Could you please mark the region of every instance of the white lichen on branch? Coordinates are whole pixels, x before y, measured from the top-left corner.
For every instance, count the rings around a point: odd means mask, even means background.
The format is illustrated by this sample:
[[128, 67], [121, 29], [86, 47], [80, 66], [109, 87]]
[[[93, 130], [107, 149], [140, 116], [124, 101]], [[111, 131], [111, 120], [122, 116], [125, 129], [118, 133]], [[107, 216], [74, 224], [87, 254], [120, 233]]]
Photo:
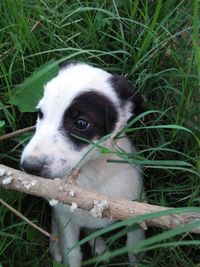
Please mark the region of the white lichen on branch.
[[3, 185], [7, 185], [11, 183], [13, 179], [13, 177], [11, 176], [7, 176], [3, 179], [3, 183], [2, 181]]
[[24, 180], [20, 182], [22, 183], [22, 185], [27, 189], [29, 190], [32, 186], [31, 182], [29, 182], [25, 180]]
[[49, 200], [49, 202], [50, 206], [54, 206], [59, 203], [59, 201], [55, 199], [53, 199]]
[[73, 211], [78, 208], [78, 207], [77, 203], [73, 202], [72, 203], [70, 208], [71, 212], [75, 212]]
[[3, 178], [2, 184], [5, 185], [7, 185], [11, 183], [13, 179], [12, 174], [12, 172], [11, 171], [7, 171], [7, 173], [5, 169], [1, 168], [0, 171], [0, 177]]
[[70, 196], [74, 197], [75, 195], [74, 191], [71, 189], [68, 190], [69, 196]]
[[103, 212], [104, 210], [108, 209], [109, 205], [108, 207], [108, 203], [107, 200], [103, 200], [99, 201], [98, 200], [94, 200], [94, 206], [90, 211], [93, 217], [97, 217], [102, 218]]
[[37, 181], [35, 179], [31, 181], [31, 185], [34, 186], [36, 185]]

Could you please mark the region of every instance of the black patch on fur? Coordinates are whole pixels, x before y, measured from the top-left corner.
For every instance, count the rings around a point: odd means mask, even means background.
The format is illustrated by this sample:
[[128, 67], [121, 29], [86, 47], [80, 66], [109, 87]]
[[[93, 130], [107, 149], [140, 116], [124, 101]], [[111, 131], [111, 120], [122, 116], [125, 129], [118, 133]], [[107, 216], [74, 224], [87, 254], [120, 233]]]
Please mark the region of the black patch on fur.
[[80, 62], [71, 60], [72, 61], [64, 61], [58, 64], [60, 70], [65, 69], [72, 65], [82, 64]]
[[121, 104], [124, 105], [127, 101], [131, 101], [133, 104], [133, 114], [137, 115], [136, 116], [142, 113], [143, 111], [143, 103], [144, 101], [142, 96], [138, 93], [136, 93], [130, 84], [128, 80], [127, 80], [123, 77], [119, 75], [113, 75], [109, 80], [111, 83], [118, 96], [121, 100]]
[[[73, 101], [69, 108], [65, 111], [62, 122], [61, 129], [68, 138], [76, 145], [78, 149], [88, 144], [87, 142], [74, 136], [76, 135], [87, 140], [99, 139], [104, 136], [108, 134], [113, 130], [118, 117], [117, 111], [114, 105], [111, 100], [110, 100], [105, 96], [101, 94], [94, 91], [90, 91], [81, 94], [76, 97]], [[85, 120], [89, 123], [89, 127], [83, 130], [78, 129], [76, 126], [76, 121], [80, 118]]]

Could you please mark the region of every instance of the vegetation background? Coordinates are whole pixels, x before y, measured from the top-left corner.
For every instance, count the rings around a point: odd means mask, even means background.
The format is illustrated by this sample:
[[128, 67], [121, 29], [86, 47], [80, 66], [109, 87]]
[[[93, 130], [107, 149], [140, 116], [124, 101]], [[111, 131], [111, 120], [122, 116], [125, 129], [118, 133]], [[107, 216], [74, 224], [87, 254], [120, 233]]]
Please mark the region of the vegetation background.
[[[32, 111], [35, 102], [41, 94], [39, 90], [44, 79], [42, 75], [36, 80], [37, 75], [41, 73], [40, 66], [48, 62], [55, 62], [62, 59], [83, 61], [103, 68], [112, 73], [122, 74], [128, 78], [136, 89], [145, 96], [145, 112], [123, 131], [131, 135], [138, 147], [137, 155], [121, 153], [122, 161], [142, 165], [148, 202], [156, 205], [179, 207], [187, 207], [187, 211], [200, 205], [200, 94], [199, 86], [200, 62], [199, 35], [198, 31], [199, 19], [199, 1], [154, 0], [107, 0], [87, 1], [29, 0], [0, 0], [0, 135], [22, 128], [33, 125], [37, 116], [36, 112], [22, 112]], [[148, 228], [146, 241], [131, 248], [123, 247], [124, 235], [132, 226], [128, 225], [112, 232], [108, 229], [106, 236], [111, 252], [103, 256], [108, 261], [103, 263], [89, 254], [90, 261], [85, 261], [84, 266], [129, 266], [126, 254], [127, 249], [137, 252], [146, 251], [143, 261], [138, 260], [137, 266], [160, 266], [185, 267], [200, 266], [200, 243], [199, 236], [186, 233], [191, 227], [165, 231], [155, 228]], [[49, 254], [49, 241], [44, 236], [17, 217], [4, 207], [0, 205], [0, 267], [51, 266], [57, 267], [62, 265], [52, 261]], [[9, 192], [1, 188], [0, 196], [26, 216], [46, 229], [50, 229], [50, 209], [45, 201], [15, 192]], [[21, 152], [32, 133], [27, 133], [0, 143], [0, 162], [9, 166], [19, 168], [19, 161]], [[43, 65], [43, 70], [47, 71], [47, 65]], [[85, 246], [84, 255], [88, 254]], [[121, 226], [127, 224], [122, 222]]]

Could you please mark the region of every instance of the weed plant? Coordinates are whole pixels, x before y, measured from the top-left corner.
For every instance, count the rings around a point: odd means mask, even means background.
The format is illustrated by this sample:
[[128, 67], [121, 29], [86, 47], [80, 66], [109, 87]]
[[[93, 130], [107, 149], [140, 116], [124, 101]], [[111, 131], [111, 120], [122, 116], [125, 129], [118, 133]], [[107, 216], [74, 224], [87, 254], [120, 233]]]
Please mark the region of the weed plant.
[[[0, 135], [35, 124], [37, 114], [33, 112], [20, 112], [19, 105], [13, 105], [12, 99], [26, 78], [31, 76], [34, 71], [42, 65], [53, 60], [57, 61], [63, 58], [82, 61], [102, 68], [112, 73], [121, 74], [128, 78], [136, 90], [145, 96], [145, 111], [142, 116], [136, 118], [120, 133], [120, 137], [127, 133], [137, 146], [139, 151], [135, 156], [117, 150], [113, 153], [119, 153], [122, 162], [141, 165], [143, 173], [148, 202], [157, 205], [181, 208], [185, 207], [187, 211], [193, 211], [193, 207], [199, 207], [200, 203], [200, 93], [199, 89], [200, 57], [198, 26], [199, 22], [198, 1], [143, 0], [75, 1], [52, 0], [46, 1], [33, 0], [29, 1], [21, 0], [0, 0]], [[200, 266], [200, 245], [199, 236], [187, 233], [194, 225], [180, 229], [164, 230], [152, 227], [148, 229], [146, 240], [129, 249], [123, 245], [123, 237], [134, 225], [137, 220], [133, 219], [131, 223], [122, 222], [99, 231], [96, 235], [105, 234], [110, 248], [110, 254], [105, 254], [101, 259], [106, 259], [108, 263], [103, 263], [91, 255], [82, 266], [129, 266], [126, 254], [127, 249], [137, 252], [146, 251], [144, 259], [138, 262], [137, 266], [187, 267]], [[49, 241], [37, 231], [18, 218], [5, 208], [0, 205], [0, 266], [7, 267], [62, 266], [52, 260], [49, 254]], [[45, 201], [15, 192], [9, 192], [1, 188], [0, 193], [1, 197], [28, 217], [46, 229], [50, 229], [50, 209]], [[18, 168], [22, 149], [33, 133], [27, 133], [0, 143], [0, 162]], [[29, 89], [38, 97], [37, 85], [32, 83]], [[152, 215], [146, 215], [145, 219]]]

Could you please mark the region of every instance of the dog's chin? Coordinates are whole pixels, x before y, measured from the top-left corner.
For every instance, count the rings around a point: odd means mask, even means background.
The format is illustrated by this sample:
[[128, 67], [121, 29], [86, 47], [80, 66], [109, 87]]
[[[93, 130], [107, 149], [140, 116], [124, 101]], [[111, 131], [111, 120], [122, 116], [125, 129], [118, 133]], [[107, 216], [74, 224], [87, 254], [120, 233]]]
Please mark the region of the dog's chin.
[[47, 169], [48, 170], [43, 170], [40, 174], [40, 176], [46, 179], [54, 179], [58, 178], [61, 179], [65, 179], [70, 175], [71, 171], [71, 169], [61, 171], [57, 171], [57, 172]]

